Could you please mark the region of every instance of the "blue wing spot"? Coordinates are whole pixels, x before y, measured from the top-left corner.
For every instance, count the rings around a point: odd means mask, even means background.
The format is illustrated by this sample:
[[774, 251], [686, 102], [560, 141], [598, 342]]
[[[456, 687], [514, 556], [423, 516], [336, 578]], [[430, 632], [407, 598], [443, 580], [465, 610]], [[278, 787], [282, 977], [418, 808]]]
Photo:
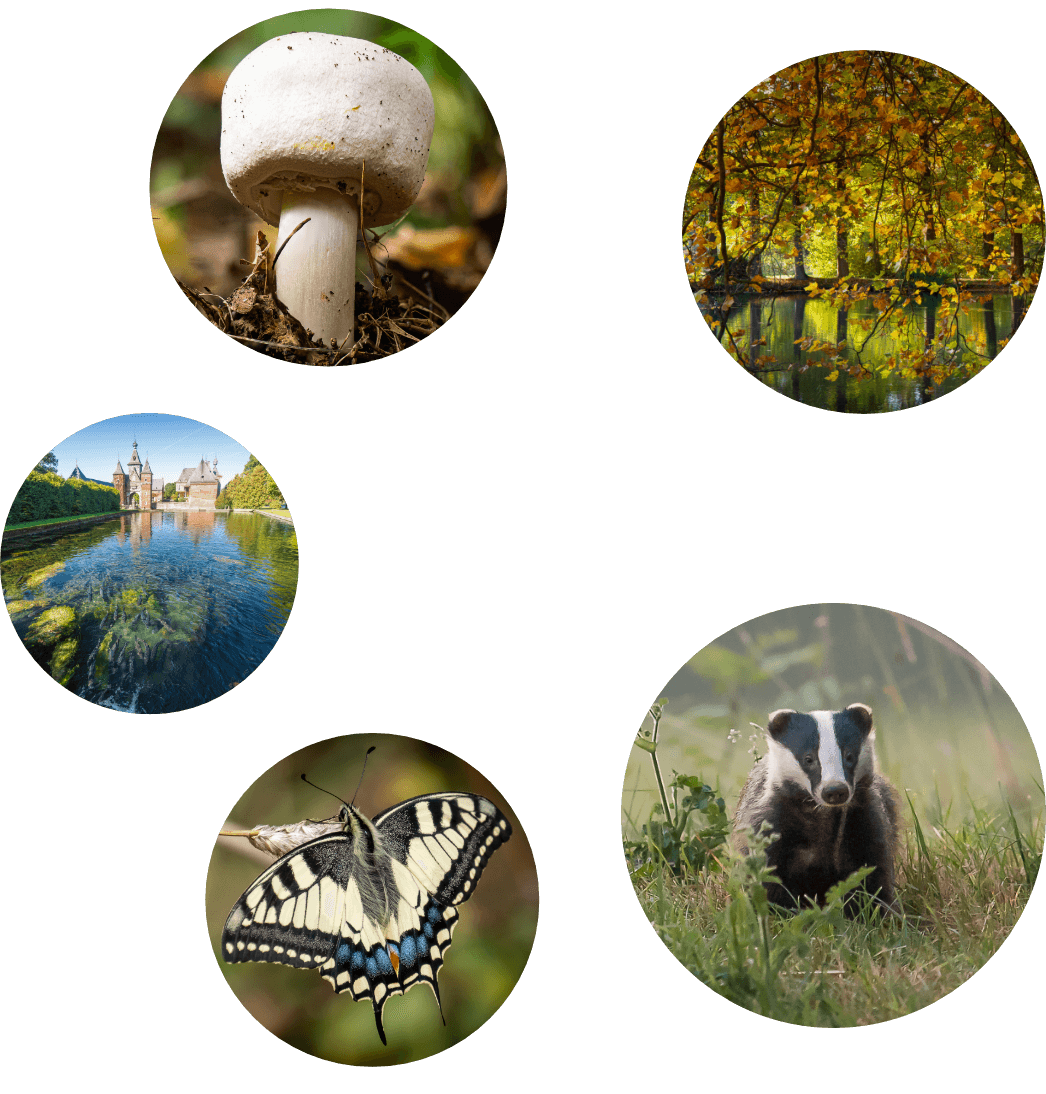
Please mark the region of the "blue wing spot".
[[335, 956], [335, 960], [338, 965], [344, 965], [348, 960], [351, 953], [351, 948], [348, 943], [342, 942], [337, 948]]
[[378, 975], [378, 963], [374, 956], [366, 959], [366, 972], [368, 977], [372, 979], [376, 979]]
[[353, 970], [359, 970], [363, 968], [365, 964], [364, 954], [358, 950], [353, 952], [351, 957], [350, 966]]
[[415, 939], [413, 935], [407, 935], [402, 938], [399, 951], [401, 962], [404, 967], [409, 968], [413, 966], [417, 958], [417, 951]]
[[434, 924], [442, 918], [442, 910], [440, 906], [434, 903], [430, 905], [430, 906], [426, 914], [426, 917], [429, 922]]
[[378, 968], [383, 975], [390, 975], [393, 971], [393, 967], [387, 951], [383, 948], [377, 950], [375, 954], [376, 963]]

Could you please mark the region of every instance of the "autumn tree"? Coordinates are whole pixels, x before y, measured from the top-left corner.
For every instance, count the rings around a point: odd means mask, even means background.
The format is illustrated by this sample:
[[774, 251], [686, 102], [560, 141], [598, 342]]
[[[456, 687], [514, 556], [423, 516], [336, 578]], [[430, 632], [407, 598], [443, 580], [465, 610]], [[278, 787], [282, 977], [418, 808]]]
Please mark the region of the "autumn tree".
[[766, 266], [768, 256], [791, 261], [783, 276], [845, 277], [852, 270], [910, 280], [923, 275], [969, 279], [984, 275], [1022, 295], [1034, 291], [1041, 262], [1028, 262], [1028, 238], [1038, 257], [1042, 249], [1042, 194], [1025, 150], [1007, 122], [987, 99], [948, 71], [914, 58], [878, 51], [857, 51], [811, 58], [772, 75], [733, 105], [705, 144], [692, 172], [684, 209], [683, 240], [690, 279], [698, 294], [727, 293], [731, 284], [760, 288], [761, 278], [782, 276]]

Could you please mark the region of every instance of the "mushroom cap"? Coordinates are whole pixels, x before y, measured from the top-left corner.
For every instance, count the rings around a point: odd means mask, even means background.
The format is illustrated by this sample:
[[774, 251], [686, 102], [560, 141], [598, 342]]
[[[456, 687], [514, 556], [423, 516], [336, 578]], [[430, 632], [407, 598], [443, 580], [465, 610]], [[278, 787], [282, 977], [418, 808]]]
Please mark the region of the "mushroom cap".
[[269, 40], [245, 57], [230, 74], [222, 98], [221, 160], [226, 182], [237, 200], [270, 224], [279, 224], [282, 191], [328, 188], [357, 197], [366, 226], [389, 224], [413, 205], [424, 179], [434, 123], [433, 96], [420, 72], [402, 57], [367, 40], [301, 31]]

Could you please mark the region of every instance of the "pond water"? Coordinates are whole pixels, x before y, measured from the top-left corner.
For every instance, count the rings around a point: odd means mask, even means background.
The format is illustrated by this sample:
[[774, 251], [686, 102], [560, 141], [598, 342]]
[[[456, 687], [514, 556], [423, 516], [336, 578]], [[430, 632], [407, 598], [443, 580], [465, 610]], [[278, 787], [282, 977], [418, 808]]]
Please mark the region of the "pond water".
[[0, 565], [5, 600], [17, 633], [38, 664], [64, 686], [90, 701], [119, 710], [141, 713], [163, 713], [191, 708], [217, 697], [245, 679], [271, 651], [286, 624], [295, 596], [298, 562], [294, 525], [262, 515], [183, 510], [126, 513], [89, 527], [4, 551]]
[[[857, 301], [848, 310], [803, 294], [772, 297], [737, 297], [727, 318], [727, 336], [722, 342], [753, 376], [781, 393], [802, 403], [832, 410], [867, 413], [901, 409], [920, 404], [956, 389], [990, 363], [1012, 332], [1013, 301], [1009, 293], [975, 299], [950, 312], [939, 296], [922, 295], [922, 304], [909, 304], [881, 323], [872, 300]], [[922, 364], [918, 371], [903, 367], [918, 358]], [[838, 343], [845, 343], [842, 361], [836, 360]], [[861, 375], [847, 375], [848, 366]], [[706, 318], [710, 309], [701, 305]], [[855, 367], [860, 364], [872, 374]]]

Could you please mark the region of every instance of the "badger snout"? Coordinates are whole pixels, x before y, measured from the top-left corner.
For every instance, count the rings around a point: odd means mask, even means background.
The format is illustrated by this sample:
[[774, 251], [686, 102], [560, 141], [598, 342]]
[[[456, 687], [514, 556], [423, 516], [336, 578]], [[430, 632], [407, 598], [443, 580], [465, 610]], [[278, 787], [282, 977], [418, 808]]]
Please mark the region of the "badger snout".
[[822, 784], [819, 795], [824, 804], [835, 806], [845, 804], [849, 801], [851, 794], [848, 784], [843, 781], [833, 781]]

